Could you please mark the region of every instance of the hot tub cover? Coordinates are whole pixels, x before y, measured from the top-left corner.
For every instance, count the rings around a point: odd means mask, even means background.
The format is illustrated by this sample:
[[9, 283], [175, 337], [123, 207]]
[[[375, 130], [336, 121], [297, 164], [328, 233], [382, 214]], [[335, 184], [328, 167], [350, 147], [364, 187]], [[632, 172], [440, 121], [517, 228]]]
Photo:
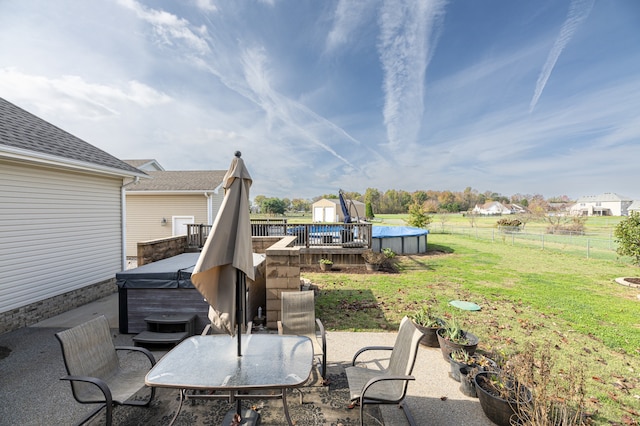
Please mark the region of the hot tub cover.
[[425, 229], [413, 227], [397, 226], [372, 226], [372, 238], [391, 238], [409, 236], [418, 236], [425, 235], [429, 233], [429, 231]]
[[[194, 288], [190, 278], [200, 253], [184, 253], [176, 256], [140, 266], [140, 267], [116, 273], [116, 282], [119, 288]], [[253, 253], [254, 267], [260, 264], [265, 258], [263, 254]]]

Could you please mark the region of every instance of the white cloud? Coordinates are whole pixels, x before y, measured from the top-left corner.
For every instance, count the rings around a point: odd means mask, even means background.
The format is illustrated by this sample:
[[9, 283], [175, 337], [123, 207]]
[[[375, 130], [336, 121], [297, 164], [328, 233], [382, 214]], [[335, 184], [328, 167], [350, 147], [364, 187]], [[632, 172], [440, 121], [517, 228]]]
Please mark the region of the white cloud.
[[555, 42], [548, 56], [536, 83], [536, 87], [530, 105], [530, 111], [534, 110], [550, 76], [562, 52], [570, 41], [579, 26], [588, 16], [593, 6], [594, 0], [572, 0], [567, 17], [561, 28], [560, 33]]
[[380, 31], [379, 52], [384, 74], [383, 90], [385, 95], [385, 103], [383, 111], [384, 121], [387, 128], [388, 143], [392, 146], [411, 145], [415, 143], [419, 131], [422, 117], [425, 75], [428, 64], [433, 54], [443, 20], [445, 1], [438, 0], [415, 2], [411, 0], [405, 1], [385, 0], [380, 13]]

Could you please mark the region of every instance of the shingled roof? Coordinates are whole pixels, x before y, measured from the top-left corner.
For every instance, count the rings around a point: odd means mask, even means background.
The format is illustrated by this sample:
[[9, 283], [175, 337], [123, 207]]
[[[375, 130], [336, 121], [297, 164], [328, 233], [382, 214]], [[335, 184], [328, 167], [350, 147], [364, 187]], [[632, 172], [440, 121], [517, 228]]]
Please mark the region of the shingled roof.
[[94, 146], [1, 98], [0, 99], [0, 154], [7, 153], [26, 155], [33, 153], [35, 157], [54, 159], [64, 164], [73, 164], [84, 163], [88, 165], [93, 165], [100, 169], [109, 169], [125, 176], [145, 176], [143, 172]]
[[136, 184], [127, 187], [127, 192], [190, 192], [211, 191], [215, 189], [222, 183], [226, 170], [211, 170], [209, 171], [151, 171], [145, 172], [152, 178], [141, 180]]

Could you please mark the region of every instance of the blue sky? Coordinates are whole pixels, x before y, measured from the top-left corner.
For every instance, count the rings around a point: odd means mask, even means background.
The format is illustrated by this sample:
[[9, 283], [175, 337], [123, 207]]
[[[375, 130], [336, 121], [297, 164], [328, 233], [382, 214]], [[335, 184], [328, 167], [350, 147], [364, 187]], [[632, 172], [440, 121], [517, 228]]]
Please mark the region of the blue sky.
[[303, 0], [225, 1], [211, 0], [155, 1], [147, 0], [0, 0], [0, 96], [122, 159], [155, 158], [168, 170], [227, 169], [235, 150], [240, 150], [254, 180], [251, 194], [304, 199], [341, 190], [363, 192], [368, 188], [460, 191], [469, 186], [481, 192], [580, 196], [614, 192], [640, 200], [640, 3], [636, 0], [331, 1]]

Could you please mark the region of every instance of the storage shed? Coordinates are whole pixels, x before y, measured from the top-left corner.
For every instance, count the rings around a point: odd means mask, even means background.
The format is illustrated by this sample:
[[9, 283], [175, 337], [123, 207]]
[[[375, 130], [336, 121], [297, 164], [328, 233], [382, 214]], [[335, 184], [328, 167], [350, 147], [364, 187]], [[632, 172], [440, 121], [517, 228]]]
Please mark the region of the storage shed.
[[[329, 199], [323, 198], [312, 204], [312, 218], [313, 222], [319, 222], [340, 223], [344, 222], [344, 217], [339, 199]], [[353, 220], [357, 217], [364, 218], [365, 216], [365, 204], [359, 201], [349, 200], [348, 201], [349, 212]]]

